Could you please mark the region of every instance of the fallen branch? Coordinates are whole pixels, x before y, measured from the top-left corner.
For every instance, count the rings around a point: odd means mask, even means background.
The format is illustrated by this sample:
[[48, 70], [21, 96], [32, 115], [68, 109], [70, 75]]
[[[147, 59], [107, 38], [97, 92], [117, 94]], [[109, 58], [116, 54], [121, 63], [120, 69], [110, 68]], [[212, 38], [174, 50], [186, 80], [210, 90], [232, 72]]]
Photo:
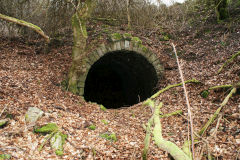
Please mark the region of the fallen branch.
[[182, 110], [178, 110], [167, 114], [161, 115], [160, 114], [160, 118], [163, 118], [170, 117], [170, 116], [182, 114]]
[[169, 141], [164, 140], [162, 136], [162, 129], [159, 116], [160, 108], [161, 108], [163, 104], [161, 102], [160, 105], [156, 106], [155, 107], [154, 118], [154, 122], [155, 126], [153, 130], [153, 134], [156, 145], [163, 150], [169, 152], [170, 155], [176, 160], [191, 160], [191, 158], [185, 153], [175, 144]]
[[204, 134], [207, 129], [214, 121], [218, 116], [220, 112], [223, 107], [224, 106], [225, 106], [234, 93], [236, 93], [237, 88], [236, 90], [236, 88], [232, 88], [232, 89], [229, 94], [225, 97], [224, 101], [220, 104], [220, 106], [215, 112], [213, 115], [204, 126], [199, 132], [198, 134], [201, 136]]
[[236, 57], [240, 55], [240, 51], [235, 54], [229, 59], [224, 63], [218, 71], [218, 74], [222, 71], [225, 66], [232, 62], [233, 62], [233, 61]]
[[153, 121], [153, 115], [149, 120], [146, 127], [146, 135], [144, 141], [144, 149], [142, 155], [143, 160], [147, 160], [147, 156], [148, 152], [151, 139], [151, 131], [152, 133], [151, 128]]
[[111, 18], [102, 18], [98, 17], [94, 18], [96, 17], [91, 17], [92, 20], [103, 21], [119, 21], [117, 19]]
[[[191, 156], [187, 156], [189, 155], [183, 151], [183, 150], [173, 143], [169, 141], [164, 140], [162, 136], [162, 130], [160, 120], [160, 108], [161, 108], [163, 104], [161, 103], [158, 105], [156, 105], [157, 103], [149, 99], [143, 104], [150, 106], [153, 110], [153, 115], [149, 120], [146, 127], [143, 128], [146, 130], [146, 134], [144, 142], [144, 146], [143, 155], [142, 153], [143, 160], [145, 160], [147, 159], [147, 155], [151, 139], [151, 134], [153, 134], [154, 140], [157, 146], [161, 149], [167, 152], [176, 160], [191, 160]], [[153, 130], [152, 132], [151, 128], [154, 122], [155, 125]]]
[[[179, 84], [170, 85], [162, 89], [150, 97], [150, 99], [156, 98], [158, 96], [162, 93], [168, 90], [169, 89], [176, 87], [181, 86], [184, 84], [182, 83], [177, 83]], [[185, 81], [185, 84], [190, 83], [199, 83], [201, 82], [195, 79], [192, 79], [190, 80]]]
[[18, 24], [22, 26], [28, 27], [29, 28], [33, 30], [39, 34], [44, 38], [47, 43], [50, 43], [50, 38], [43, 32], [41, 28], [31, 23], [21, 20], [11, 17], [1, 14], [0, 15], [0, 19], [1, 19], [11, 22]]
[[211, 135], [213, 138], [213, 136], [216, 137], [217, 131], [219, 127], [220, 122], [222, 118], [222, 114], [221, 113], [218, 119], [217, 124], [215, 129]]
[[234, 85], [222, 85], [218, 86], [214, 86], [209, 88], [209, 90], [211, 90], [223, 88], [230, 88]]

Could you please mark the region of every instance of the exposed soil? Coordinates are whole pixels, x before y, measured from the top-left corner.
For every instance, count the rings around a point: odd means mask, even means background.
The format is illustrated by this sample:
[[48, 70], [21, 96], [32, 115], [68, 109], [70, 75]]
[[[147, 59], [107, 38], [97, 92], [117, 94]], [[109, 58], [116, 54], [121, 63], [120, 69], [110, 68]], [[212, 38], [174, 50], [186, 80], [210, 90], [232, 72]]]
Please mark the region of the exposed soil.
[[[141, 154], [144, 146], [143, 141], [145, 136], [145, 132], [142, 125], [146, 123], [151, 116], [151, 108], [144, 106], [140, 103], [130, 107], [126, 107], [118, 109], [109, 109], [105, 112], [100, 109], [99, 105], [92, 103], [86, 103], [82, 98], [61, 89], [60, 84], [66, 77], [71, 64], [71, 53], [72, 49], [70, 45], [54, 48], [47, 54], [36, 54], [36, 46], [28, 44], [21, 40], [17, 40], [9, 41], [5, 39], [0, 39], [0, 112], [6, 107], [0, 118], [4, 118], [10, 114], [13, 116], [8, 125], [0, 130], [0, 153], [11, 154], [14, 159], [98, 159], [141, 159]], [[217, 71], [227, 58], [240, 50], [240, 28], [235, 28], [234, 32], [226, 32], [222, 30], [214, 30], [214, 28], [208, 32], [203, 32], [198, 38], [192, 30], [189, 34], [179, 35], [178, 39], [167, 41], [159, 41], [157, 37], [161, 36], [157, 31], [146, 35], [147, 31], [134, 33], [143, 39], [143, 43], [151, 48], [159, 57], [166, 68], [165, 77], [158, 85], [159, 89], [171, 84], [179, 83], [180, 79], [177, 67], [170, 44], [172, 42], [177, 46], [177, 50], [180, 55], [181, 66], [186, 80], [194, 78], [202, 82], [201, 84], [188, 84], [187, 88], [192, 109], [194, 129], [197, 133], [215, 111], [223, 100], [227, 93], [226, 91], [211, 91], [209, 96], [205, 99], [200, 96], [200, 92], [211, 86], [227, 84], [232, 84], [240, 81], [240, 57], [225, 68], [222, 73], [217, 74]], [[234, 160], [239, 159], [240, 137], [240, 94], [235, 94], [229, 101], [222, 111], [222, 117], [217, 125], [217, 120], [209, 127], [204, 138], [208, 143], [208, 151], [217, 159], [230, 159]], [[172, 116], [161, 120], [164, 138], [174, 142], [180, 147], [188, 137], [187, 116], [187, 109], [182, 87], [178, 87], [166, 91], [157, 98], [165, 104], [161, 110], [165, 114], [181, 109], [183, 112], [183, 116]], [[41, 109], [45, 112], [44, 116], [39, 120], [37, 125], [42, 125], [51, 122], [56, 123], [68, 137], [64, 149], [64, 156], [58, 158], [47, 143], [40, 153], [37, 149], [42, 142], [44, 136], [33, 133], [32, 127], [19, 132], [21, 128], [26, 126], [24, 116], [27, 110], [31, 105]], [[170, 159], [167, 153], [157, 148], [152, 141], [150, 148], [149, 155], [149, 159]], [[206, 143], [202, 140], [194, 146], [196, 146], [196, 154], [200, 155], [203, 149], [203, 155], [202, 159], [207, 159]], [[118, 140], [115, 143], [104, 139], [98, 135], [105, 132], [115, 132]], [[88, 126], [92, 124], [96, 126], [96, 130], [89, 130]], [[217, 126], [217, 129], [216, 136], [210, 136]], [[103, 120], [109, 121], [104, 125]]]

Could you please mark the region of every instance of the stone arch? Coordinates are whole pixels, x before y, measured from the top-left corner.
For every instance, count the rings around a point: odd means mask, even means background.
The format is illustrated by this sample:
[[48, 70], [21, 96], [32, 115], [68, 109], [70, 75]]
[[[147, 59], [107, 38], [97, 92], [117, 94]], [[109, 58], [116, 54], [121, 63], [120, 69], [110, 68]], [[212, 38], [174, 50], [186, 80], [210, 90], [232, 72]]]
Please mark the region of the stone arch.
[[81, 60], [80, 63], [76, 63], [81, 69], [80, 74], [78, 74], [77, 81], [77, 93], [82, 96], [84, 95], [85, 82], [88, 75], [89, 71], [93, 64], [97, 62], [100, 58], [104, 57], [106, 54], [111, 53], [127, 52], [132, 53], [138, 54], [140, 56], [144, 57], [154, 68], [156, 72], [157, 78], [159, 79], [162, 77], [164, 69], [159, 59], [156, 55], [155, 53], [151, 52], [148, 48], [143, 45], [140, 39], [136, 37], [123, 36], [119, 35], [122, 37], [118, 38], [117, 36], [111, 38], [111, 42], [107, 44], [102, 44], [98, 47], [96, 49]]

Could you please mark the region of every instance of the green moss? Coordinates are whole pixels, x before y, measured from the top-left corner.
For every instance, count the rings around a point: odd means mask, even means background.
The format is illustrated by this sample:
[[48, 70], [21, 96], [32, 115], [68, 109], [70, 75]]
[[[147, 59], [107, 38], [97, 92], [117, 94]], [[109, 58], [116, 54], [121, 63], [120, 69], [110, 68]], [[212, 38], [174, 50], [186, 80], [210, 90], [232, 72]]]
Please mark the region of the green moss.
[[2, 128], [7, 125], [8, 121], [7, 119], [2, 119], [4, 120], [0, 120], [0, 128]]
[[124, 39], [127, 40], [131, 40], [132, 39], [132, 35], [129, 33], [124, 33], [123, 36]]
[[131, 41], [137, 44], [142, 44], [142, 41], [137, 37], [132, 37]]
[[100, 121], [106, 125], [108, 125], [109, 121], [108, 123], [108, 120], [107, 120], [104, 119]]
[[103, 111], [104, 111], [108, 110], [102, 105], [100, 105], [100, 109]]
[[200, 93], [200, 94], [203, 98], [207, 98], [209, 94], [209, 91], [207, 90], [205, 90]]
[[58, 131], [58, 126], [54, 123], [49, 123], [39, 128], [37, 128], [33, 131], [37, 133], [41, 133], [45, 134], [54, 132]]
[[67, 90], [68, 86], [68, 80], [64, 80], [60, 83], [60, 87], [61, 86], [63, 90]]
[[142, 51], [146, 53], [149, 52], [148, 48], [146, 46], [142, 45], [141, 44]]
[[113, 42], [122, 40], [123, 37], [122, 36], [120, 33], [115, 33], [111, 34], [111, 39]]
[[63, 150], [57, 150], [55, 151], [56, 155], [61, 156], [63, 155]]
[[13, 119], [13, 114], [7, 113], [6, 118]]
[[117, 140], [116, 134], [115, 133], [111, 133], [105, 132], [107, 133], [103, 133], [99, 135], [100, 137], [110, 141], [116, 142]]
[[[88, 37], [86, 27], [86, 20], [84, 19], [78, 18], [77, 14], [74, 14], [72, 17], [72, 24], [73, 28], [77, 31], [76, 32], [80, 34], [80, 33], [85, 37], [83, 38], [87, 38]], [[80, 38], [82, 37], [77, 36]]]
[[133, 112], [131, 116], [134, 118], [136, 117], [134, 113]]
[[65, 141], [67, 137], [67, 135], [60, 133], [62, 132], [57, 132], [51, 139], [51, 146], [54, 150], [55, 148], [55, 151], [56, 155], [61, 156], [63, 155], [63, 146], [65, 143]]
[[2, 160], [11, 159], [11, 155], [7, 154], [0, 154], [0, 160]]
[[95, 130], [96, 128], [96, 126], [94, 125], [90, 125], [88, 128], [91, 130]]
[[79, 92], [77, 86], [77, 82], [76, 84], [75, 84], [70, 85], [69, 83], [69, 86], [68, 90], [72, 92], [74, 94], [78, 94]]
[[96, 152], [95, 148], [92, 148], [92, 152], [94, 157], [96, 156]]
[[164, 35], [163, 38], [164, 41], [169, 41], [171, 39], [167, 36], [169, 35]]

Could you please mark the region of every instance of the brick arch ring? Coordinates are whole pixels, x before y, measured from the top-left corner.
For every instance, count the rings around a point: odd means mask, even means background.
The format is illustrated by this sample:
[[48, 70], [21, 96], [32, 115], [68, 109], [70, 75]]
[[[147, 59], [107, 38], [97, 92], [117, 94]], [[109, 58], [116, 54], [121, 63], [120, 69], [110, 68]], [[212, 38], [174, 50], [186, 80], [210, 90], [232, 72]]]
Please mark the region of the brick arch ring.
[[[112, 39], [110, 43], [104, 44], [102, 44], [93, 51], [83, 58], [81, 60], [80, 65], [78, 62], [79, 69], [81, 70], [81, 74], [78, 74], [77, 81], [77, 94], [81, 96], [85, 95], [84, 94], [85, 83], [89, 72], [92, 66], [100, 60], [109, 54], [118, 54], [122, 53], [123, 57], [125, 52], [126, 53], [131, 55], [132, 54], [136, 54], [135, 55], [144, 59], [150, 64], [151, 64], [155, 71], [157, 79], [160, 80], [163, 75], [164, 70], [163, 66], [161, 62], [155, 53], [151, 52], [146, 46], [142, 45], [142, 43], [140, 39], [136, 37], [132, 37], [130, 38], [122, 38], [119, 40]], [[77, 59], [79, 58], [74, 58]]]

